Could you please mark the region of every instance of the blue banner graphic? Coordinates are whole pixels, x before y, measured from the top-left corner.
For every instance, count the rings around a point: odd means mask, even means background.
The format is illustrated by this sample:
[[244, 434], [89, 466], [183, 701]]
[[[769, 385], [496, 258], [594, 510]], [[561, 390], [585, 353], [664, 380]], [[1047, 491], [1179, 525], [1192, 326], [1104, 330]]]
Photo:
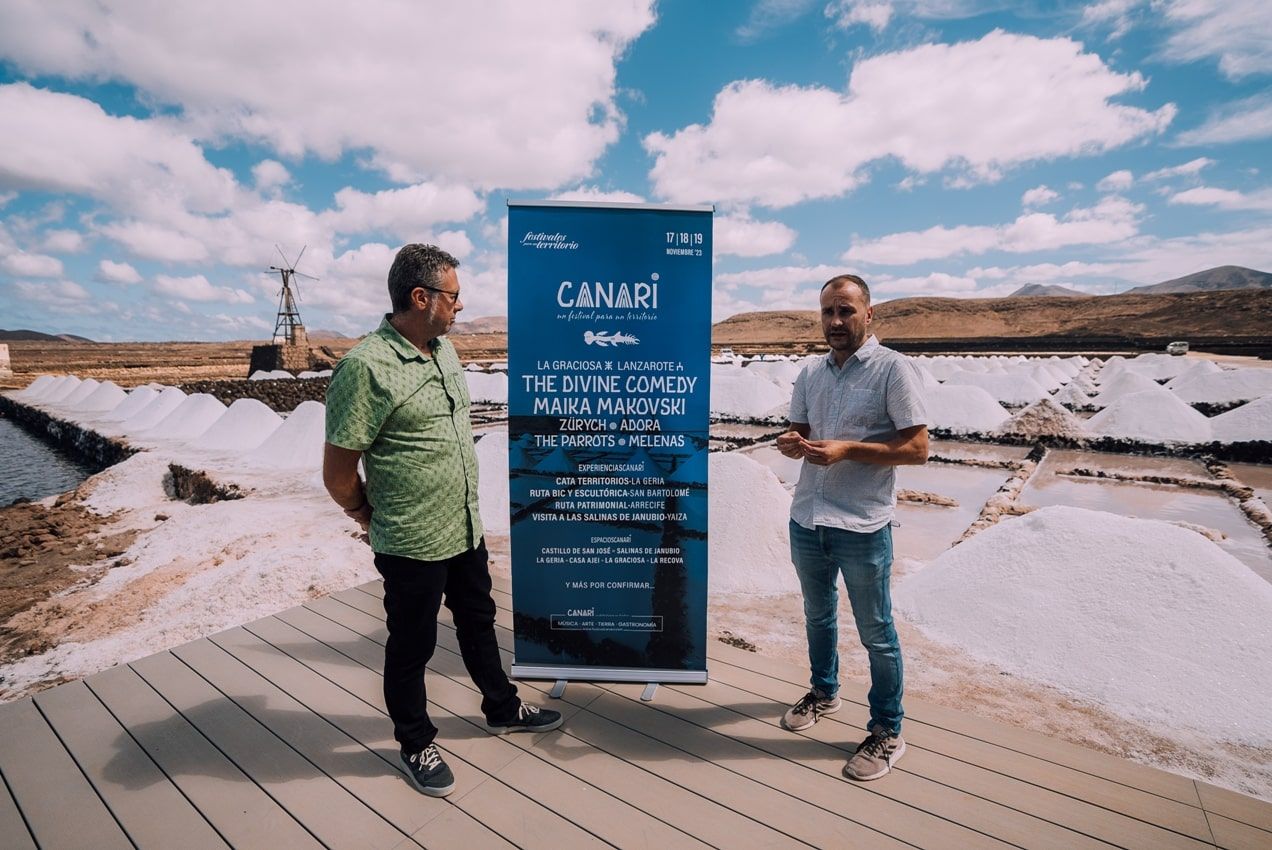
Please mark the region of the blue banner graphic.
[[707, 542], [712, 209], [636, 205], [509, 202], [509, 426], [512, 578], [515, 640], [513, 674], [522, 677], [681, 682], [706, 680]]

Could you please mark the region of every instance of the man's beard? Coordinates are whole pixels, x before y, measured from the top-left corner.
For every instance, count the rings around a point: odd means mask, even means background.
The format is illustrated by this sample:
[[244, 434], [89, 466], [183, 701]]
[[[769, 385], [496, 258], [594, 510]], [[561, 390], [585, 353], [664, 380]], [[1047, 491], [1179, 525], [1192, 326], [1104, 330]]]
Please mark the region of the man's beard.
[[856, 350], [864, 343], [865, 335], [864, 328], [860, 335], [856, 335], [851, 331], [845, 331], [838, 335], [833, 335], [828, 332], [824, 334], [826, 339], [832, 350]]

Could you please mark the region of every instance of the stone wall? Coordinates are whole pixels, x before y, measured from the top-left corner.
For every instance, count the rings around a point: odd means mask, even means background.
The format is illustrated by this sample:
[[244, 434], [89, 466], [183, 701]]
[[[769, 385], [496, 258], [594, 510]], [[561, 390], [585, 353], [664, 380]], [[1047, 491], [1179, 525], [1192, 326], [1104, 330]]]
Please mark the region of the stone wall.
[[304, 401], [313, 400], [325, 403], [325, 397], [330, 378], [324, 378], [301, 379], [218, 381], [213, 380], [192, 382], [180, 385], [180, 389], [188, 394], [195, 393], [204, 393], [212, 395], [227, 406], [239, 398], [255, 398], [277, 412], [284, 413], [290, 412]]
[[76, 457], [94, 472], [98, 472], [131, 456], [137, 451], [121, 440], [105, 436], [71, 422], [59, 419], [35, 408], [27, 406], [4, 396], [0, 396], [0, 414], [12, 419], [52, 444]]

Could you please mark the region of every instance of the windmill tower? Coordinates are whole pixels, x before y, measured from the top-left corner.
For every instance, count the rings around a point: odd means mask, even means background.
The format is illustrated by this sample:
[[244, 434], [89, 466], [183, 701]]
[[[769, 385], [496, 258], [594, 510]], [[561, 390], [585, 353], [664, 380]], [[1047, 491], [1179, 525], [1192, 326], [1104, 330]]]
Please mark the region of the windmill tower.
[[279, 302], [272, 342], [277, 345], [298, 345], [307, 346], [307, 336], [296, 303], [299, 296], [299, 281], [295, 278], [304, 277], [315, 281], [319, 279], [297, 271], [296, 267], [299, 263], [307, 246], [303, 247], [295, 262], [291, 263], [276, 244], [277, 249], [284, 260], [284, 266], [270, 266], [268, 271], [280, 273], [281, 279], [281, 289], [279, 295]]
[[303, 247], [295, 262], [290, 262], [280, 247], [275, 246], [284, 262], [283, 266], [269, 266], [269, 273], [277, 272], [281, 278], [281, 286], [274, 330], [270, 344], [253, 346], [248, 376], [258, 371], [286, 370], [293, 373], [309, 369], [312, 363], [307, 334], [299, 313], [297, 303], [300, 298], [299, 277], [315, 280], [319, 279], [295, 270], [305, 252]]

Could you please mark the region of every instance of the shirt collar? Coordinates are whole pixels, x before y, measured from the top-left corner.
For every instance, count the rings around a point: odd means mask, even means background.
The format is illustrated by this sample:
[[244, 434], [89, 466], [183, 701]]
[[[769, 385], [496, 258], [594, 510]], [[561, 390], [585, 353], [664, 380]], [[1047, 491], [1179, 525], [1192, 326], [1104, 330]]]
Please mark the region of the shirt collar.
[[[881, 346], [875, 335], [871, 334], [867, 338], [859, 348], [845, 361], [845, 365], [854, 358], [861, 362], [866, 362], [878, 353]], [[834, 369], [838, 369], [834, 360], [834, 352], [830, 351], [825, 356], [825, 362], [827, 366]]]
[[[384, 339], [404, 361], [413, 359], [422, 361], [427, 359], [417, 347], [398, 332], [389, 320], [391, 314], [386, 313], [375, 333]], [[435, 339], [429, 342], [429, 347], [433, 352], [441, 340]]]

